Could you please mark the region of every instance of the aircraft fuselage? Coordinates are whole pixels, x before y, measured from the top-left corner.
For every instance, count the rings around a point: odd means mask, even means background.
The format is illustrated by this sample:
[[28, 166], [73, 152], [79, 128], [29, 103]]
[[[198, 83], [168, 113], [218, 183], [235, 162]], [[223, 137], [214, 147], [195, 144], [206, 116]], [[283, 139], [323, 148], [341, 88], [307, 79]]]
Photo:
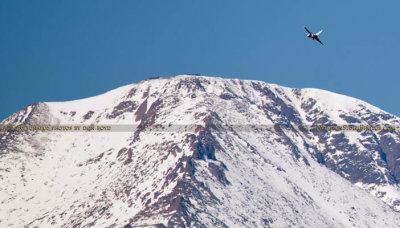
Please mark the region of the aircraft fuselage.
[[308, 37], [314, 39], [319, 36], [316, 35], [314, 34], [309, 34], [311, 33], [307, 34]]

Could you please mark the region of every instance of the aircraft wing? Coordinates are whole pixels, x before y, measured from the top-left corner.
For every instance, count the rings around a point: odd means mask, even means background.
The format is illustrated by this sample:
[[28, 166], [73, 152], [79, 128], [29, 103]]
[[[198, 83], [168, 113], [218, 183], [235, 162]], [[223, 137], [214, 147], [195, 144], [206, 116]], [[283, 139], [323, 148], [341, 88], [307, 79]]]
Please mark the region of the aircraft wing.
[[321, 34], [323, 30], [320, 30], [319, 32], [314, 35], [318, 35], [317, 36]]
[[305, 27], [304, 27], [307, 32], [311, 34], [313, 34]]
[[318, 37], [315, 37], [316, 40], [323, 45], [324, 44], [320, 41]]

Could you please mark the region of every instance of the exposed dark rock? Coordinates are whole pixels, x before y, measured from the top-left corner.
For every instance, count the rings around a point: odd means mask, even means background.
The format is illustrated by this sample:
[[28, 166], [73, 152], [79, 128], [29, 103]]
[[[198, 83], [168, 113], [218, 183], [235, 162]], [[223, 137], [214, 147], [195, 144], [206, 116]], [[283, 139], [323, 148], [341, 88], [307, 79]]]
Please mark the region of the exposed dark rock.
[[226, 185], [231, 183], [227, 180], [227, 179], [224, 172], [224, 168], [221, 166], [215, 164], [211, 162], [208, 163], [208, 168], [210, 172], [221, 184]]
[[261, 87], [260, 84], [256, 83], [252, 83], [253, 88], [260, 92], [265, 96], [273, 101], [273, 104], [268, 104], [263, 108], [267, 112], [272, 112], [281, 118], [275, 121], [289, 122], [294, 123], [297, 125], [301, 125], [301, 121], [299, 118], [299, 114], [294, 107], [291, 106], [286, 103], [267, 87]]
[[99, 162], [104, 155], [104, 151], [103, 153], [99, 154], [97, 157], [88, 159], [86, 162], [86, 164], [91, 164]]
[[143, 93], [142, 98], [142, 99], [147, 98], [149, 95], [150, 87]]
[[223, 93], [225, 94], [221, 94], [220, 97], [221, 98], [227, 100], [229, 100], [235, 98], [235, 96], [232, 96], [234, 95], [227, 93]]
[[128, 92], [127, 97], [128, 98], [130, 98], [136, 95], [137, 91], [137, 88], [133, 88]]
[[120, 115], [126, 112], [132, 112], [137, 108], [137, 104], [135, 102], [131, 101], [124, 101], [115, 106], [111, 114], [106, 116], [108, 117], [107, 118], [111, 119], [115, 118]]
[[149, 108], [146, 113], [147, 104], [147, 100], [146, 100], [141, 104], [136, 113], [136, 121], [141, 120], [140, 124], [139, 124], [137, 129], [134, 134], [134, 137], [133, 142], [138, 141], [140, 138], [140, 133], [148, 127], [152, 125], [153, 125], [155, 120], [158, 115], [157, 113], [163, 106], [163, 101], [160, 99], [155, 100]]
[[[199, 227], [205, 227], [192, 211], [197, 211], [198, 209], [191, 204], [189, 199], [193, 199], [210, 202], [218, 202], [218, 201], [209, 189], [207, 189], [203, 183], [198, 181], [194, 177], [194, 167], [191, 158], [184, 156], [180, 160], [175, 168], [167, 175], [165, 184], [171, 183], [172, 181], [177, 180], [177, 173], [184, 173], [185, 178], [178, 180], [176, 185], [171, 193], [162, 197], [158, 197], [155, 201], [147, 205], [145, 209], [136, 214], [130, 221], [133, 222], [142, 217], [149, 217], [154, 216], [156, 212], [158, 216], [164, 216], [168, 217], [168, 227], [189, 227], [195, 224]], [[220, 221], [216, 218], [217, 221]]]
[[187, 78], [179, 81], [179, 82], [176, 87], [177, 90], [185, 89], [189, 92], [193, 92], [197, 90], [199, 90], [204, 91], [205, 89], [203, 86], [201, 81], [200, 80], [200, 79], [193, 77], [195, 78]]
[[126, 165], [132, 162], [132, 149], [131, 148], [125, 153], [127, 154], [127, 158], [124, 162], [124, 165]]
[[300, 150], [299, 149], [285, 133], [282, 129], [280, 125], [276, 124], [274, 127], [275, 133], [279, 135], [281, 140], [282, 144], [287, 146], [290, 148], [293, 155], [296, 160], [298, 160], [301, 156]]
[[362, 122], [358, 119], [352, 116], [344, 115], [345, 114], [340, 114], [340, 116], [339, 117], [345, 120], [348, 124], [353, 124], [360, 123]]
[[206, 131], [202, 131], [199, 136], [198, 138], [198, 142], [193, 146], [197, 149], [195, 149], [194, 158], [196, 159], [200, 159], [205, 160], [207, 157], [207, 159], [216, 160], [215, 153], [216, 147], [218, 147], [218, 144], [216, 140], [213, 135]]
[[400, 179], [400, 143], [396, 142], [393, 138], [387, 135], [383, 135], [380, 139], [380, 143], [379, 144], [381, 149], [380, 153], [383, 161], [384, 160], [387, 164], [388, 168], [394, 179], [396, 183], [399, 183]]
[[321, 154], [323, 153], [318, 152], [316, 155], [317, 162], [323, 165], [325, 165], [325, 159], [323, 155]]
[[124, 148], [120, 149], [117, 155], [117, 158], [121, 156], [123, 154], [128, 150], [125, 146]]
[[91, 118], [94, 113], [94, 111], [88, 111], [83, 117], [84, 120], [87, 120]]
[[135, 114], [136, 116], [135, 121], [137, 121], [142, 120], [144, 116], [147, 109], [147, 98], [139, 107], [136, 112]]

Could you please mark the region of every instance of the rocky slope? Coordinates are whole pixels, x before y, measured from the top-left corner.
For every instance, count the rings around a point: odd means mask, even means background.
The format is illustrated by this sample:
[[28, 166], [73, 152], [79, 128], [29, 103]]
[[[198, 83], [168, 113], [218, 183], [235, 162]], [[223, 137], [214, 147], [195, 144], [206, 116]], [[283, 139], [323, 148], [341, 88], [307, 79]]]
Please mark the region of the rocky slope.
[[1, 122], [0, 140], [0, 227], [37, 226], [76, 227], [248, 227], [397, 227], [400, 222], [400, 149], [399, 118], [357, 99], [317, 89], [294, 89], [257, 81], [182, 75], [171, 78], [158, 78], [125, 86], [95, 97], [67, 102], [54, 102], [36, 103], [26, 107]]

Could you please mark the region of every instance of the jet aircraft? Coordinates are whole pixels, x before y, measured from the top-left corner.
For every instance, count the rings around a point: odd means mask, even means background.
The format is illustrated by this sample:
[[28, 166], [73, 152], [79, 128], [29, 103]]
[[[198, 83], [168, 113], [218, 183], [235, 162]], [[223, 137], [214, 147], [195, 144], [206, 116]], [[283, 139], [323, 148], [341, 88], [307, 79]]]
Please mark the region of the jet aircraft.
[[312, 39], [317, 41], [323, 45], [323, 43], [319, 40], [318, 36], [322, 33], [323, 30], [318, 31], [320, 32], [315, 33], [315, 34], [310, 32], [306, 27], [304, 27], [307, 32], [307, 37], [312, 38]]

